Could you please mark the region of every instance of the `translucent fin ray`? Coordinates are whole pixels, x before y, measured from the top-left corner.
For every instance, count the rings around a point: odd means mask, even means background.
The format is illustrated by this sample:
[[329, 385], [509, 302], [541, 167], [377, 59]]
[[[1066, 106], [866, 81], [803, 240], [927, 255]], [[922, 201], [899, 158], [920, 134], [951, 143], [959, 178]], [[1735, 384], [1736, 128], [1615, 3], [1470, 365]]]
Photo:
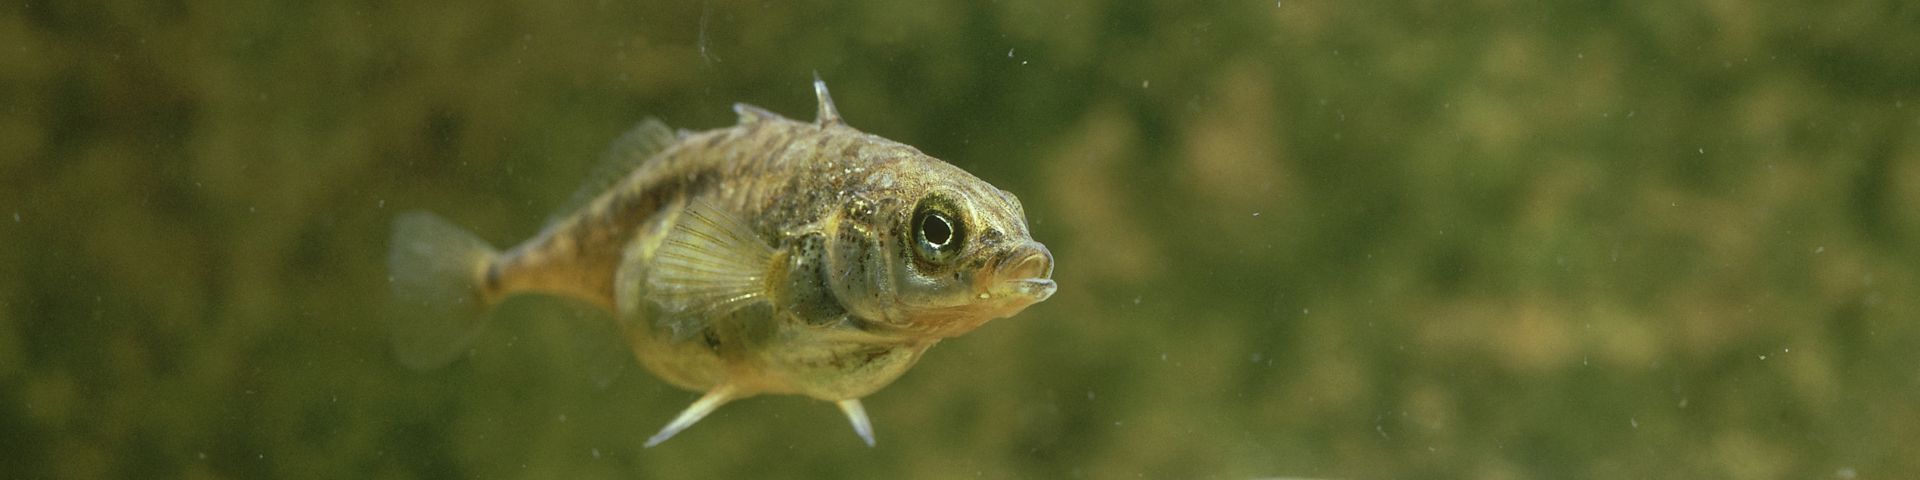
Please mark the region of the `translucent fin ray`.
[[582, 208], [617, 185], [649, 159], [672, 146], [678, 139], [674, 131], [658, 119], [649, 117], [644, 119], [612, 143], [587, 178], [549, 220], [550, 224]]
[[845, 124], [833, 102], [827, 87], [823, 81], [815, 71], [813, 86], [817, 98], [818, 108], [816, 119], [816, 124], [820, 126], [838, 125]]
[[856, 433], [865, 443], [869, 447], [875, 446], [873, 428], [869, 417], [859, 399], [849, 399], [836, 402], [836, 404], [849, 420]]
[[404, 212], [396, 218], [388, 257], [389, 279], [394, 301], [388, 318], [393, 351], [402, 364], [417, 370], [434, 369], [450, 363], [466, 352], [485, 327], [491, 312], [478, 286], [484, 271], [498, 254], [494, 248], [465, 230], [426, 211]]
[[686, 208], [662, 241], [647, 274], [648, 296], [661, 307], [664, 314], [659, 320], [679, 335], [689, 335], [702, 329], [716, 317], [723, 316], [753, 302], [766, 300], [768, 278], [774, 252], [738, 217], [706, 201], [695, 201]]
[[657, 433], [648, 439], [644, 446], [650, 448], [670, 439], [678, 433], [683, 431], [728, 402], [734, 399], [735, 387], [723, 384], [708, 392], [678, 415]]

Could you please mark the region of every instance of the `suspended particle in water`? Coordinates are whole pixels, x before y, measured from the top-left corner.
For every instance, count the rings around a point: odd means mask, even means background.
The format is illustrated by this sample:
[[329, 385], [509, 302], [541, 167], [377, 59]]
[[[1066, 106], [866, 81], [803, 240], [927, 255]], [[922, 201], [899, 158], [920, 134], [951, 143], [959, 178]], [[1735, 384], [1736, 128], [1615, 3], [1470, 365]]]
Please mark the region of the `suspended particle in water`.
[[712, 11], [711, 2], [704, 2], [701, 16], [699, 19], [698, 32], [696, 41], [697, 49], [702, 59], [708, 64], [718, 63], [720, 59], [713, 55], [709, 47], [710, 43], [708, 37], [708, 27], [710, 18]]

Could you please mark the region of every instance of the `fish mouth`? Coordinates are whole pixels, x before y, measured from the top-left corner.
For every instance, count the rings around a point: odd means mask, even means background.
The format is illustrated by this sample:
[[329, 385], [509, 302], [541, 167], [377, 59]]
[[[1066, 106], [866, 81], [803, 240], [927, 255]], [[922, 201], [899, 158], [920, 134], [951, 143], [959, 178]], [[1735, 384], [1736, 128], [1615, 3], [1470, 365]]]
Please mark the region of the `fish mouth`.
[[957, 303], [917, 311], [905, 322], [909, 328], [937, 337], [953, 337], [969, 331], [992, 319], [1007, 318], [1017, 314], [1033, 304], [1046, 300], [1056, 291], [1057, 285], [1051, 277], [1053, 263], [1051, 254], [1043, 245], [1029, 240], [997, 257], [973, 276], [972, 297], [957, 298]]
[[1021, 306], [1046, 300], [1057, 290], [1057, 284], [1051, 278], [1053, 259], [1049, 250], [1041, 243], [1029, 242], [1001, 256], [995, 264], [989, 277], [995, 280], [987, 292], [982, 295], [983, 299], [996, 298], [1005, 301], [1024, 300]]

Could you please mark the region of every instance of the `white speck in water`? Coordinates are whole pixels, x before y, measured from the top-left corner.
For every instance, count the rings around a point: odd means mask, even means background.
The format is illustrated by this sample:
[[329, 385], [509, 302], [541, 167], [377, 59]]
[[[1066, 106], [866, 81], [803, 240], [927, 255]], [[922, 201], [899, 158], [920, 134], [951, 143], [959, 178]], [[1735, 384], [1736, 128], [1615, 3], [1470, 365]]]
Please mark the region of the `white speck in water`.
[[1168, 356], [1164, 351], [1160, 355], [1160, 360], [1164, 362], [1165, 361], [1167, 360]]
[[1757, 356], [1759, 360], [1763, 361], [1767, 359], [1767, 357], [1765, 354], [1761, 354]]
[[1819, 254], [1824, 252], [1824, 246], [1820, 246], [1819, 248], [1818, 246], [1814, 252], [1815, 254]]
[[1086, 392], [1086, 396], [1089, 401], [1093, 400], [1097, 397], [1094, 391], [1090, 390]]
[[1260, 363], [1264, 359], [1264, 355], [1260, 353], [1253, 353], [1249, 355], [1249, 363]]
[[1305, 315], [1310, 313], [1310, 310], [1306, 308], [1303, 308], [1302, 310], [1302, 314]]
[[1132, 299], [1132, 303], [1135, 305], [1139, 305], [1143, 299], [1139, 296], [1137, 296]]
[[1639, 425], [1636, 418], [1630, 418], [1630, 425], [1631, 425], [1633, 429], [1638, 429]]
[[1015, 54], [1015, 50], [1011, 47], [1007, 53], [1007, 57], [1010, 58], [1014, 58]]
[[1690, 402], [1688, 397], [1683, 397], [1678, 403], [1677, 407], [1683, 409], [1688, 407]]
[[1022, 60], [1021, 63], [1023, 65], [1027, 65], [1029, 62], [1026, 60]]
[[202, 452], [197, 452], [196, 455], [198, 459], [202, 459], [203, 460], [207, 458], [207, 457], [206, 453]]
[[1704, 154], [1704, 148], [1698, 148], [1697, 151], [1700, 154]]
[[383, 209], [385, 203], [384, 199], [382, 199], [378, 201], [377, 208], [379, 208]]
[[559, 414], [557, 417], [558, 422], [563, 423], [567, 421], [568, 420], [566, 415], [564, 414]]
[[598, 448], [592, 448], [590, 451], [592, 458], [596, 459], [600, 459], [602, 455]]
[[1254, 217], [1258, 217], [1262, 214], [1259, 212], [1253, 212], [1252, 215]]
[[983, 292], [978, 295], [977, 299], [985, 300], [990, 298], [990, 294], [986, 292]]
[[1143, 80], [1141, 84], [1141, 88], [1146, 89], [1150, 87], [1150, 80]]
[[1857, 478], [1857, 473], [1853, 468], [1845, 467], [1835, 472], [1835, 476], [1843, 480], [1851, 480]]

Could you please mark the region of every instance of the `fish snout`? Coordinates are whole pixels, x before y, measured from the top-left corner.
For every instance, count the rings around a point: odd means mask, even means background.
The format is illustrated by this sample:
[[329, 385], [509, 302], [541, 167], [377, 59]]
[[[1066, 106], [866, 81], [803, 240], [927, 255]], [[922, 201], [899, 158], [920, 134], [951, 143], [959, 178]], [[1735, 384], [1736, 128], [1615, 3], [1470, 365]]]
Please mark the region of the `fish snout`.
[[1044, 245], [1037, 242], [1030, 242], [1004, 255], [996, 268], [994, 277], [998, 279], [1005, 294], [1028, 298], [1033, 302], [1045, 300], [1052, 295], [1058, 286], [1051, 278], [1053, 267], [1053, 258], [1050, 252]]
[[999, 276], [1004, 279], [1050, 279], [1053, 266], [1053, 259], [1049, 250], [1042, 244], [1035, 242], [1029, 244], [1017, 249], [1004, 258], [1012, 262], [1002, 262], [1002, 265], [1012, 265], [1001, 269]]

